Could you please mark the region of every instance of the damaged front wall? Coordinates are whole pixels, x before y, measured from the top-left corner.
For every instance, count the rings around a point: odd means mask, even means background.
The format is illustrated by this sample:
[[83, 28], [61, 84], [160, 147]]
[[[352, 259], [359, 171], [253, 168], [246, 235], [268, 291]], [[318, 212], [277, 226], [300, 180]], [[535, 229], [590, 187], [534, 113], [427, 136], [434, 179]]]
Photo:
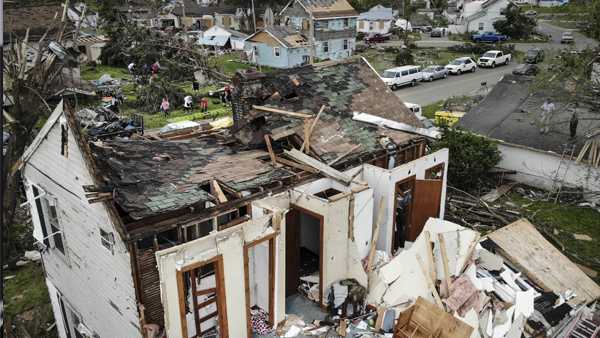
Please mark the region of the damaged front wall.
[[[165, 327], [169, 337], [184, 337], [183, 328], [180, 312], [180, 297], [178, 289], [177, 273], [187, 267], [209, 261], [218, 256], [222, 257], [223, 276], [222, 277], [225, 296], [225, 303], [228, 337], [245, 337], [247, 333], [246, 318], [246, 309], [244, 279], [244, 245], [273, 234], [275, 230], [271, 227], [271, 215], [256, 218], [236, 226], [181, 245], [160, 251], [156, 254], [161, 283], [161, 296], [165, 312]], [[276, 294], [284, 282], [281, 268], [276, 268], [275, 286]], [[283, 319], [284, 309], [275, 303], [275, 320]], [[280, 243], [282, 236], [276, 236], [276, 253], [284, 243]], [[195, 326], [192, 317], [188, 312], [188, 321], [186, 325], [189, 328]], [[276, 263], [281, 260], [279, 254], [275, 254]]]
[[363, 164], [362, 180], [366, 181], [373, 190], [374, 204], [374, 217], [376, 218], [381, 198], [383, 198], [384, 208], [382, 220], [380, 225], [377, 249], [385, 251], [388, 255], [392, 255], [392, 239], [393, 229], [395, 185], [399, 182], [410, 177], [414, 176], [416, 180], [420, 180], [425, 179], [425, 175], [427, 170], [435, 167], [440, 164], [444, 164], [442, 187], [439, 212], [438, 218], [443, 219], [445, 208], [445, 202], [448, 160], [448, 149], [442, 149], [405, 164], [399, 166], [390, 170], [367, 164]]

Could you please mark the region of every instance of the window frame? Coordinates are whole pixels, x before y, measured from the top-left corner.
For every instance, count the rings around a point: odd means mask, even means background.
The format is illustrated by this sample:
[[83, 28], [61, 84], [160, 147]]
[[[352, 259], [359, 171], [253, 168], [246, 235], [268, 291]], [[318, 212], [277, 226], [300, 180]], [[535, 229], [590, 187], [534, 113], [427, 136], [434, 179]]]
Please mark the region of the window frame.
[[485, 28], [485, 23], [483, 22], [478, 22], [478, 29], [479, 31], [483, 31]]
[[322, 47], [323, 45], [323, 52], [325, 53], [329, 53], [329, 45], [328, 41], [324, 41]]
[[114, 256], [115, 252], [114, 248], [115, 246], [115, 237], [113, 232], [110, 232], [105, 230], [101, 228], [99, 228], [100, 239], [102, 246], [109, 250]]
[[349, 43], [348, 39], [344, 39], [343, 42], [343, 48], [344, 50], [348, 50], [349, 48]]
[[281, 56], [281, 52], [280, 47], [274, 47], [273, 50], [273, 54], [275, 57], [279, 57]]

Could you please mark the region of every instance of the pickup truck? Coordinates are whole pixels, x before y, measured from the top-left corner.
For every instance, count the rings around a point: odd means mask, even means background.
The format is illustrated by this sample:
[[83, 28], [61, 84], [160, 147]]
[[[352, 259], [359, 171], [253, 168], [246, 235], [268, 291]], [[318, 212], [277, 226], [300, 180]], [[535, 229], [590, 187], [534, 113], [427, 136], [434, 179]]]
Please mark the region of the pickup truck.
[[475, 42], [487, 42], [494, 43], [508, 40], [508, 38], [506, 35], [502, 35], [491, 32], [486, 32], [482, 34], [475, 34], [471, 36], [471, 39]]
[[505, 54], [501, 51], [495, 50], [491, 50], [483, 54], [478, 60], [477, 64], [481, 67], [489, 67], [494, 68], [498, 65], [502, 65], [502, 64], [506, 65], [510, 63], [511, 59], [511, 54]]

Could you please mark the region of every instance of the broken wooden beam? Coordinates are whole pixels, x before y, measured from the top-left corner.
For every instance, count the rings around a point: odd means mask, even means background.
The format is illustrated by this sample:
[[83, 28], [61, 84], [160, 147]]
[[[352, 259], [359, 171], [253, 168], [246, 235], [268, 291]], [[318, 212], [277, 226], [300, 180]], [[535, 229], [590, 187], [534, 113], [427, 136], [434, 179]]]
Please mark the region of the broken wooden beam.
[[253, 105], [252, 107], [253, 109], [267, 112], [279, 114], [291, 117], [300, 118], [309, 118], [313, 117], [313, 115], [302, 113], [288, 111], [276, 108], [269, 107], [263, 106]]
[[220, 185], [215, 179], [211, 180], [211, 189], [212, 193], [216, 198], [219, 204], [225, 203], [229, 200], [227, 198], [221, 189]]
[[318, 173], [318, 170], [315, 169], [309, 166], [292, 161], [279, 157], [276, 156], [276, 162], [291, 167], [305, 171], [312, 173]]
[[339, 155], [338, 157], [331, 161], [326, 164], [331, 165], [329, 166], [333, 165], [353, 152], [361, 147], [361, 144], [358, 144], [356, 145], [347, 151]]
[[308, 149], [310, 149], [310, 138], [315, 127], [322, 113], [325, 109], [326, 105], [322, 105], [316, 117], [312, 122], [307, 132], [305, 132], [305, 138], [303, 143], [300, 149], [301, 152], [304, 152], [305, 148], [306, 148], [308, 154]]
[[275, 168], [277, 166], [276, 157], [274, 152], [272, 146], [270, 139], [270, 135], [266, 134], [267, 135], [264, 135], [265, 142], [271, 159], [272, 164]]
[[348, 186], [352, 181], [352, 177], [349, 176], [335, 169], [320, 161], [301, 152], [296, 149], [291, 149], [293, 150], [285, 151], [286, 156], [288, 156], [293, 159], [314, 168], [324, 175], [326, 176], [342, 182]]
[[383, 213], [385, 209], [384, 204], [385, 198], [382, 196], [380, 200], [375, 228], [373, 230], [371, 244], [367, 261], [367, 270], [366, 268], [367, 273], [371, 271], [373, 267], [372, 265], [375, 254], [377, 241], [378, 241], [379, 231], [379, 226], [383, 219]]

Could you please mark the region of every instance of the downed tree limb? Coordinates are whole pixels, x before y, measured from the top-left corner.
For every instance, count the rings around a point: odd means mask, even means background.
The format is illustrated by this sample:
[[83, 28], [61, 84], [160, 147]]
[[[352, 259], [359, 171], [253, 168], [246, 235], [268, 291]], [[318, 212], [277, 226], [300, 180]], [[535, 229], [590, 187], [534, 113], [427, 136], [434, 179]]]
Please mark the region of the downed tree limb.
[[311, 118], [313, 115], [302, 113], [293, 112], [275, 108], [263, 106], [253, 105], [252, 107], [253, 109], [267, 112], [274, 113], [291, 117], [300, 118]]

